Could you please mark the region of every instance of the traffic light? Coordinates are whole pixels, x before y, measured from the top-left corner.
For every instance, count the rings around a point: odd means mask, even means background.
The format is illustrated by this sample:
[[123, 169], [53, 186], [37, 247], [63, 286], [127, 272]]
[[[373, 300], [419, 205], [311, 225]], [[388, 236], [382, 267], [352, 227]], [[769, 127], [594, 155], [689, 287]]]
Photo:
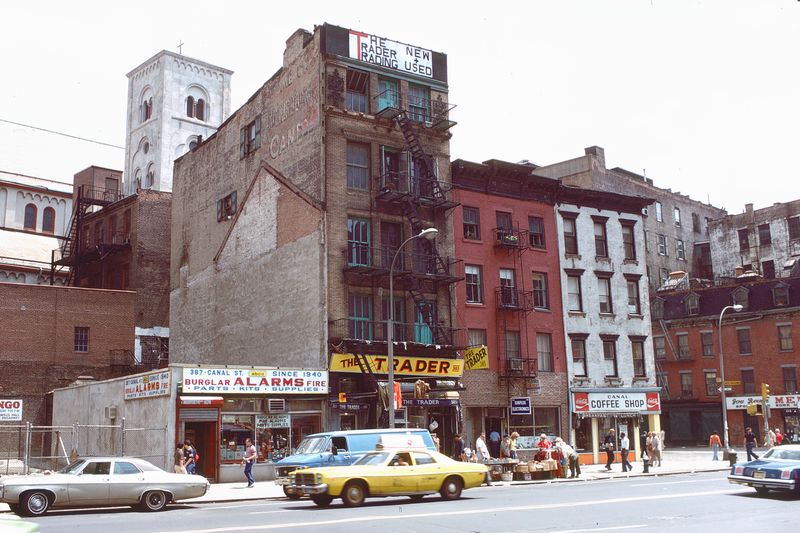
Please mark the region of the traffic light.
[[769, 384], [765, 383], [761, 383], [761, 394], [763, 401], [767, 401], [770, 395], [770, 388]]
[[347, 402], [346, 393], [340, 392], [338, 395], [338, 399], [339, 403], [345, 403]]
[[763, 416], [763, 408], [761, 404], [751, 403], [746, 407], [746, 411], [748, 415], [753, 416]]

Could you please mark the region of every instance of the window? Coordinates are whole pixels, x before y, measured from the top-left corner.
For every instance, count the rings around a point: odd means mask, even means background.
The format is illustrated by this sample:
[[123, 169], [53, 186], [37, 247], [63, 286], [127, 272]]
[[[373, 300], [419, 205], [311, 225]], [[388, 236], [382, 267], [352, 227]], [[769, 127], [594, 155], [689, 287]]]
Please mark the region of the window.
[[741, 369], [741, 379], [744, 393], [747, 394], [756, 393], [756, 386], [754, 373], [754, 369]]
[[797, 378], [796, 367], [787, 367], [782, 368], [783, 377], [784, 385], [784, 392], [788, 394], [794, 393], [798, 392], [797, 383]]
[[705, 223], [705, 235], [708, 236], [709, 234], [709, 226], [711, 219], [707, 217], [704, 217]]
[[699, 314], [699, 296], [695, 294], [691, 294], [685, 298], [685, 308], [686, 314], [690, 316], [694, 316]]
[[583, 312], [582, 304], [581, 283], [581, 277], [577, 275], [569, 275], [567, 278], [568, 304], [568, 311]]
[[646, 230], [645, 229], [644, 234], [645, 251], [649, 253], [650, 251], [650, 232]]
[[681, 260], [686, 260], [685, 247], [684, 241], [679, 239], [677, 240], [676, 241], [676, 257]]
[[674, 209], [674, 221], [676, 226], [681, 226], [681, 216], [680, 209], [676, 207]]
[[628, 314], [635, 315], [641, 315], [639, 287], [639, 281], [636, 279], [626, 279], [627, 289], [627, 293], [628, 299], [627, 303], [628, 307]]
[[666, 340], [664, 336], [658, 336], [654, 338], [654, 345], [655, 359], [662, 360], [666, 359]]
[[145, 181], [145, 188], [150, 188], [154, 185], [155, 179], [155, 167], [153, 163], [150, 163], [147, 168], [146, 172]]
[[260, 148], [261, 117], [257, 116], [254, 121], [250, 122], [240, 130], [240, 158], [244, 158], [244, 157]]
[[717, 371], [704, 371], [704, 380], [706, 391], [705, 391], [707, 396], [715, 396], [719, 394], [718, 388], [720, 385], [716, 382], [717, 376]]
[[692, 375], [690, 371], [680, 371], [681, 387], [681, 397], [693, 397]]
[[501, 295], [501, 303], [505, 306], [514, 306], [518, 305], [515, 278], [515, 272], [511, 269], [501, 268], [499, 272]]
[[741, 305], [745, 311], [748, 307], [748, 290], [742, 286], [741, 288], [737, 289], [733, 292], [733, 300], [734, 304]]
[[537, 349], [537, 358], [538, 370], [541, 372], [553, 372], [552, 336], [548, 333], [536, 333]]
[[669, 278], [669, 270], [665, 268], [661, 268], [659, 271], [660, 285], [663, 286]]
[[740, 253], [749, 253], [749, 234], [748, 229], [740, 229], [737, 231], [738, 235], [739, 247]]
[[780, 351], [793, 351], [792, 328], [791, 324], [782, 324], [777, 326], [778, 330], [779, 346]]
[[205, 119], [205, 108], [206, 104], [204, 98], [198, 98], [197, 100], [192, 96], [188, 96], [186, 102], [187, 103], [186, 114], [189, 117], [195, 118], [201, 121]]
[[800, 239], [800, 216], [796, 216], [787, 219], [789, 238], [792, 240], [796, 239]]
[[513, 226], [511, 213], [498, 211], [496, 214], [496, 220], [497, 236], [498, 242], [509, 242], [509, 240], [514, 240], [516, 244], [516, 236], [513, 232]]
[[478, 208], [470, 207], [464, 207], [462, 211], [464, 239], [476, 240], [480, 240], [480, 233], [479, 210]]
[[43, 216], [42, 231], [46, 233], [55, 233], [55, 218], [56, 214], [54, 209], [51, 207], [46, 207], [43, 212]]
[[153, 100], [151, 96], [149, 97], [145, 96], [140, 106], [140, 122], [144, 122], [152, 118], [153, 112]]
[[565, 246], [565, 253], [569, 255], [578, 255], [578, 244], [576, 226], [576, 219], [572, 217], [563, 217], [563, 227]]
[[486, 329], [468, 329], [469, 343], [470, 346], [486, 346], [487, 342], [486, 333]]
[[534, 307], [544, 309], [549, 309], [547, 273], [534, 272], [532, 275], [533, 297]]
[[546, 246], [545, 236], [544, 219], [540, 217], [529, 217], [529, 243], [532, 248], [544, 249]]
[[357, 189], [366, 190], [368, 187], [369, 171], [369, 145], [351, 143], [347, 142], [347, 160], [347, 187], [353, 189]]
[[[230, 220], [236, 212], [237, 208], [237, 194], [235, 190], [232, 193], [217, 201], [217, 221], [220, 222], [224, 220]], [[123, 220], [129, 231], [130, 225], [130, 211], [127, 210]]]
[[466, 302], [471, 303], [483, 303], [482, 288], [482, 284], [481, 267], [474, 265], [465, 265]]
[[600, 314], [609, 314], [613, 313], [612, 297], [611, 292], [611, 279], [608, 277], [598, 277], [598, 288], [599, 310]]
[[24, 215], [24, 229], [36, 230], [37, 216], [37, 208], [34, 204], [30, 203], [25, 206]]
[[692, 216], [692, 228], [694, 233], [701, 233], [701, 226], [699, 216], [697, 213], [692, 213], [691, 218]]
[[668, 376], [667, 372], [663, 371], [659, 371], [656, 375], [656, 385], [664, 389], [669, 389], [669, 383]]
[[370, 295], [354, 294], [350, 294], [348, 300], [348, 312], [349, 332], [351, 339], [372, 340], [373, 336], [372, 317], [372, 303]]
[[594, 235], [596, 256], [600, 258], [608, 258], [608, 245], [607, 240], [606, 225], [604, 220], [594, 219]]
[[714, 357], [713, 334], [710, 332], [701, 332], [701, 339], [702, 353], [703, 357]]
[[691, 359], [691, 355], [689, 343], [689, 337], [687, 333], [681, 333], [677, 334], [678, 354], [680, 359]]
[[505, 353], [506, 359], [520, 359], [521, 354], [520, 351], [520, 331], [507, 330], [504, 332], [505, 348]]
[[759, 242], [761, 246], [763, 246], [771, 244], [771, 235], [770, 228], [769, 224], [763, 224], [758, 226], [758, 232]]
[[762, 274], [764, 278], [769, 279], [775, 279], [775, 264], [773, 260], [762, 261]]
[[752, 354], [752, 351], [750, 335], [750, 328], [737, 328], [737, 338], [739, 350], [739, 354], [746, 355]]
[[74, 351], [84, 353], [88, 352], [89, 340], [89, 327], [74, 327]]
[[659, 201], [655, 202], [656, 216], [656, 220], [659, 222], [663, 222], [663, 218], [662, 205]]
[[587, 376], [586, 367], [586, 354], [585, 337], [583, 338], [571, 338], [571, 344], [573, 363], [573, 372], [575, 376]]
[[604, 338], [602, 342], [603, 346], [605, 377], [617, 377], [618, 375], [616, 348], [616, 340]]
[[663, 299], [658, 298], [651, 301], [651, 319], [663, 319], [664, 303]]
[[346, 76], [346, 99], [345, 104], [347, 110], [364, 113], [368, 113], [368, 108], [367, 104], [368, 100], [369, 74], [358, 70], [348, 70]]
[[115, 461], [114, 466], [114, 474], [117, 475], [138, 474], [142, 472], [133, 464], [129, 462]]
[[657, 234], [657, 243], [658, 255], [665, 256], [669, 255], [668, 254], [666, 237], [661, 234]]
[[646, 377], [646, 373], [644, 345], [644, 340], [632, 339], [631, 343], [634, 377]]
[[348, 243], [348, 264], [351, 266], [370, 266], [370, 229], [369, 220], [357, 218], [347, 219]]
[[[405, 317], [405, 298], [395, 296], [392, 300], [394, 307], [394, 311], [392, 319], [393, 325], [393, 332], [392, 330], [393, 341], [403, 342], [407, 340], [406, 336]], [[382, 302], [381, 317], [384, 323], [384, 329], [382, 333], [388, 332], [388, 326], [390, 303], [388, 297], [383, 297]]]
[[781, 283], [773, 287], [773, 297], [774, 305], [779, 307], [788, 305], [788, 286]]
[[636, 260], [636, 254], [634, 230], [634, 224], [623, 223], [621, 226], [622, 234], [624, 258], [625, 260], [632, 261]]
[[408, 90], [409, 114], [410, 119], [417, 122], [425, 122], [430, 120], [430, 107], [429, 88], [416, 85], [409, 84]]

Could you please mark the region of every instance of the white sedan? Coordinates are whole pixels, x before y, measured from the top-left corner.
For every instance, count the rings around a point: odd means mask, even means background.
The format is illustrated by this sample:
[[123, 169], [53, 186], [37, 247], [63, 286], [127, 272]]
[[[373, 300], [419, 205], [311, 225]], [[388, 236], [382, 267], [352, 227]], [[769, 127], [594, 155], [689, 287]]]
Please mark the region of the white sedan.
[[8, 503], [13, 511], [24, 516], [41, 516], [51, 507], [77, 507], [131, 505], [149, 511], [161, 511], [169, 502], [203, 496], [209, 489], [209, 483], [203, 476], [168, 473], [141, 459], [125, 457], [91, 457], [78, 460], [58, 472], [0, 478], [0, 502]]

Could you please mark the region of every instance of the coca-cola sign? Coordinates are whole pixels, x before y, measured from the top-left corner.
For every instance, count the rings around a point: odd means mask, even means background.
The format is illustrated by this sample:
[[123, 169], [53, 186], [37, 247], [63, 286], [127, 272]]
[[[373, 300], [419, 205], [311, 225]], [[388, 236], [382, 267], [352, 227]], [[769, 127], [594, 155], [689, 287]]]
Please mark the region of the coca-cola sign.
[[573, 392], [573, 410], [578, 413], [599, 412], [634, 412], [646, 414], [659, 413], [661, 409], [659, 392], [636, 392], [615, 391], [611, 392]]

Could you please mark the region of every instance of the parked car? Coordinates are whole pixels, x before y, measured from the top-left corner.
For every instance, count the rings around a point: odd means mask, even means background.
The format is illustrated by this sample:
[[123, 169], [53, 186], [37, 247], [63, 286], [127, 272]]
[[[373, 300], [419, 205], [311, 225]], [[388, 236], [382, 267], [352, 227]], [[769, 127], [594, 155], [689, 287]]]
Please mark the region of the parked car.
[[769, 450], [757, 460], [733, 465], [728, 479], [730, 483], [744, 485], [752, 487], [759, 493], [766, 493], [771, 490], [800, 492], [800, 445], [782, 445]]
[[58, 472], [20, 476], [11, 476], [0, 479], [0, 502], [8, 503], [13, 511], [24, 516], [40, 516], [53, 507], [69, 507], [131, 505], [149, 511], [161, 511], [169, 502], [202, 496], [208, 491], [210, 484], [203, 476], [168, 473], [141, 459], [126, 457], [91, 457], [78, 460]]
[[452, 500], [460, 498], [462, 490], [480, 486], [486, 477], [487, 468], [484, 464], [459, 462], [440, 453], [418, 446], [380, 449], [364, 454], [352, 466], [312, 468], [297, 470], [292, 473], [291, 489], [297, 493], [308, 496], [319, 506], [328, 506], [336, 497], [341, 497], [346, 506], [359, 506], [368, 497], [408, 496], [417, 502], [426, 495], [438, 493], [445, 499]]
[[432, 451], [436, 451], [436, 447], [428, 430], [417, 428], [402, 428], [400, 429], [378, 429], [328, 432], [309, 435], [300, 443], [294, 454], [281, 460], [276, 463], [276, 478], [275, 483], [282, 486], [286, 496], [292, 499], [299, 499], [302, 495], [293, 489], [291, 485], [292, 481], [289, 475], [292, 471], [303, 468], [309, 468], [327, 466], [347, 466], [352, 464], [364, 454], [373, 451], [383, 435], [403, 435], [408, 437], [415, 436], [419, 437], [422, 443], [420, 446]]

